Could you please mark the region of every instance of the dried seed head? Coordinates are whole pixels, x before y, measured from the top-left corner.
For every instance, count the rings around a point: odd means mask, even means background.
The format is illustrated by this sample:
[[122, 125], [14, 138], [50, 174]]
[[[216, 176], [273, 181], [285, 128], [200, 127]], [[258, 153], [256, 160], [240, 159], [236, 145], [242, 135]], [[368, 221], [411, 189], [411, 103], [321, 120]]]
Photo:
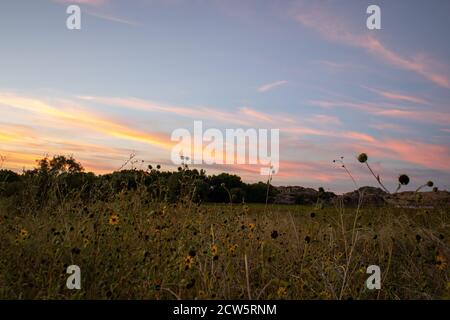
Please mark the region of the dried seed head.
[[357, 158], [359, 162], [363, 163], [367, 162], [368, 158], [367, 154], [365, 153], [361, 153]]
[[403, 174], [399, 176], [398, 180], [401, 185], [408, 185], [410, 180], [408, 176], [405, 174]]

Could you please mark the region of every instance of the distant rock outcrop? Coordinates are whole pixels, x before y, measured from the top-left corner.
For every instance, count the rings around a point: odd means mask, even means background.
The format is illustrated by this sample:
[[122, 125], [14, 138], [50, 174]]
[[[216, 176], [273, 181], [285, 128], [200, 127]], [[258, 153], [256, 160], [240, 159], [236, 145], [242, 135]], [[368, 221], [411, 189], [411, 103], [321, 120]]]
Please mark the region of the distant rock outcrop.
[[365, 186], [360, 188], [359, 189], [342, 195], [344, 205], [351, 206], [357, 206], [361, 198], [361, 205], [364, 206], [378, 207], [386, 205], [386, 201], [385, 198], [388, 194], [380, 188], [374, 187]]
[[387, 203], [394, 206], [401, 207], [433, 207], [442, 206], [446, 207], [450, 206], [450, 192], [446, 191], [415, 192], [414, 192], [409, 191], [387, 195], [385, 198]]
[[327, 192], [322, 189], [316, 190], [312, 188], [306, 188], [298, 186], [290, 186], [284, 187], [277, 187], [277, 194], [274, 202], [278, 204], [294, 204], [311, 205], [319, 203], [326, 204], [330, 204], [331, 199], [335, 198], [337, 196], [332, 192]]
[[333, 205], [342, 200], [344, 205], [350, 207], [357, 207], [361, 198], [361, 206], [372, 207], [381, 207], [386, 205], [400, 207], [425, 207], [450, 206], [450, 192], [446, 191], [414, 192], [409, 191], [391, 194], [387, 193], [380, 188], [367, 186], [362, 187], [357, 190], [343, 194], [338, 196], [332, 192], [326, 192], [322, 189], [318, 190], [311, 188], [306, 188], [299, 186], [283, 186], [281, 187], [276, 187], [277, 194], [273, 203], [280, 204], [290, 204], [313, 205], [317, 204], [327, 206]]

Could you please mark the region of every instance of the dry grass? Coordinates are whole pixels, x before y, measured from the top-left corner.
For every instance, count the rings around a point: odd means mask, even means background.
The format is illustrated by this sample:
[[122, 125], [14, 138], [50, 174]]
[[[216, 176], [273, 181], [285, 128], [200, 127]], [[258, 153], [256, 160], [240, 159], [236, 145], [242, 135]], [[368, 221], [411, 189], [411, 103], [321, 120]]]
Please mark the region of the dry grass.
[[[144, 203], [145, 195], [138, 191], [120, 193], [114, 201], [86, 203], [77, 199], [66, 200], [55, 206], [42, 208], [31, 215], [11, 214], [5, 203], [0, 202], [0, 299], [296, 299], [441, 299], [450, 297], [450, 275], [448, 265], [450, 254], [450, 217], [448, 209], [425, 209], [374, 208], [348, 209], [342, 207], [320, 209], [298, 206], [252, 205], [199, 205], [188, 202], [172, 204], [162, 202]], [[380, 265], [382, 273], [382, 290], [369, 291], [365, 286], [367, 265]], [[66, 267], [72, 263], [81, 267], [82, 290], [67, 290], [66, 285]]]

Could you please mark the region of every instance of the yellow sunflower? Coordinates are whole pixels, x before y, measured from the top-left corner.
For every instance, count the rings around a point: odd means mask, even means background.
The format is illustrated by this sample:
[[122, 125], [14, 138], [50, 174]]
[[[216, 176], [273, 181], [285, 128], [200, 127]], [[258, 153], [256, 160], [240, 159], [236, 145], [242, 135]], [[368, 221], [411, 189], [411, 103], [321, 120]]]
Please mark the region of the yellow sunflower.
[[277, 295], [279, 298], [283, 298], [286, 297], [287, 293], [287, 291], [286, 287], [279, 287], [277, 291]]
[[228, 249], [228, 251], [232, 254], [234, 254], [236, 252], [238, 245], [236, 244], [232, 244], [234, 245], [230, 245]]
[[195, 258], [190, 255], [188, 255], [184, 260], [185, 265], [185, 269], [191, 269], [193, 265], [194, 259]]
[[211, 247], [211, 253], [213, 256], [217, 256], [218, 252], [218, 248], [217, 245], [213, 244]]
[[440, 270], [445, 270], [447, 267], [447, 262], [445, 256], [441, 255], [443, 254], [438, 254], [435, 259], [436, 261], [436, 267]]
[[29, 234], [29, 233], [26, 229], [22, 228], [24, 229], [21, 229], [19, 233], [19, 237], [23, 239], [27, 237]]
[[116, 214], [112, 214], [109, 219], [109, 224], [112, 225], [117, 225], [119, 222], [119, 216]]

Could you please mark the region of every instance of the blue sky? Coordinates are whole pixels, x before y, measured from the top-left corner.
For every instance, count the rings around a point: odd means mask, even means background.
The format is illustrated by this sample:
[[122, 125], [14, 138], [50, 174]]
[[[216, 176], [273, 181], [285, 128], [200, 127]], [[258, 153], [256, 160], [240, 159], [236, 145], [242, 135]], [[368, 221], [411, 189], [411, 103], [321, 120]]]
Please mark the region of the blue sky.
[[[17, 170], [34, 165], [34, 159], [46, 154], [71, 153], [89, 169], [101, 173], [117, 169], [132, 151], [137, 158], [170, 168], [170, 133], [177, 128], [192, 128], [194, 120], [202, 120], [207, 128], [280, 128], [280, 172], [274, 178], [274, 183], [280, 185], [292, 184], [327, 188], [339, 192], [353, 189], [352, 183], [332, 160], [342, 155], [361, 185], [374, 184], [365, 168], [354, 159], [359, 152], [368, 152], [371, 164], [393, 190], [398, 174], [407, 172], [411, 177], [410, 190], [431, 179], [439, 188], [448, 188], [450, 181], [450, 112], [450, 45], [448, 40], [450, 1], [293, 1], [137, 0], [19, 1], [2, 1], [0, 8], [0, 71], [0, 153], [6, 157], [3, 166]], [[224, 171], [240, 174], [247, 181], [264, 180], [252, 168], [232, 166], [205, 168], [209, 173]], [[68, 30], [65, 25], [67, 5], [78, 3], [82, 14], [82, 30]], [[366, 7], [375, 3], [381, 7], [382, 30], [366, 29]]]

